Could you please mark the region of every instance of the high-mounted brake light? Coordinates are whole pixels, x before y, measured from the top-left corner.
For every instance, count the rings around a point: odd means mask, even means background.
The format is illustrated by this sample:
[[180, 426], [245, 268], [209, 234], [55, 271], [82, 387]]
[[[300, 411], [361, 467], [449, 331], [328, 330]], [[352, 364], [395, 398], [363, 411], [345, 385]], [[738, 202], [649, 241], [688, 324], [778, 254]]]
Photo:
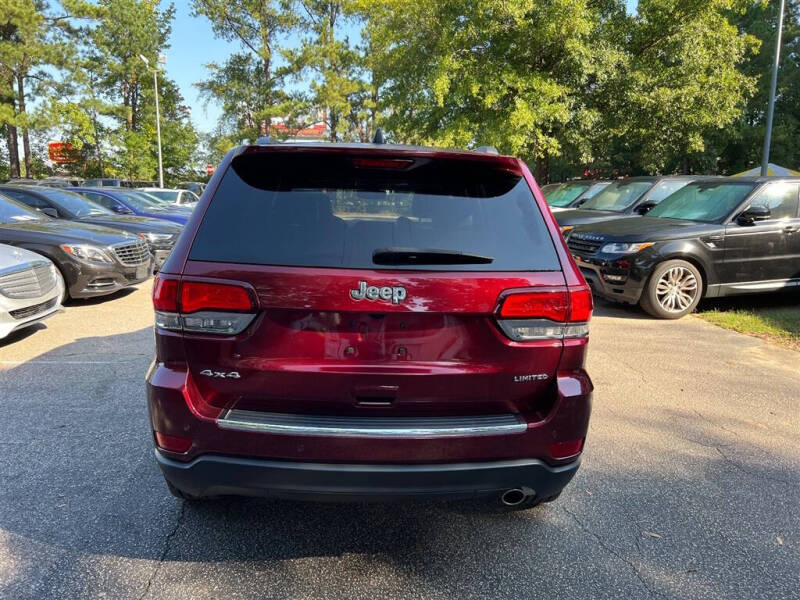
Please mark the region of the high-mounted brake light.
[[497, 321], [503, 332], [513, 341], [527, 341], [586, 337], [588, 333], [588, 324], [592, 310], [592, 298], [590, 290], [584, 287], [564, 288], [529, 291], [512, 291], [506, 294], [498, 312]]
[[155, 311], [155, 323], [157, 328], [174, 331], [227, 335], [234, 335], [242, 332], [254, 320], [256, 307], [248, 289], [240, 285], [189, 281], [182, 282], [157, 276], [154, 284], [153, 299]]
[[360, 168], [396, 169], [403, 169], [408, 167], [413, 164], [414, 160], [404, 159], [385, 159], [363, 158], [355, 158], [351, 161], [355, 167]]

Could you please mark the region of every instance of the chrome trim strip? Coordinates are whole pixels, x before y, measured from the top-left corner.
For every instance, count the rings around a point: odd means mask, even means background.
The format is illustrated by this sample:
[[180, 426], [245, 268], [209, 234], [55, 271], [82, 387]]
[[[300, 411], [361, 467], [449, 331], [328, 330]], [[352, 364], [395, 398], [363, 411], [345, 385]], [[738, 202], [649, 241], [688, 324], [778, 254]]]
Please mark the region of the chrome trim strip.
[[527, 430], [527, 423], [516, 415], [481, 415], [462, 417], [337, 417], [258, 412], [245, 410], [230, 409], [216, 421], [220, 428], [232, 430], [251, 431], [274, 434], [331, 437], [419, 438], [435, 437], [500, 435], [522, 433]]
[[51, 264], [49, 260], [40, 260], [36, 259], [22, 264], [0, 269], [0, 277], [11, 274], [50, 265]]

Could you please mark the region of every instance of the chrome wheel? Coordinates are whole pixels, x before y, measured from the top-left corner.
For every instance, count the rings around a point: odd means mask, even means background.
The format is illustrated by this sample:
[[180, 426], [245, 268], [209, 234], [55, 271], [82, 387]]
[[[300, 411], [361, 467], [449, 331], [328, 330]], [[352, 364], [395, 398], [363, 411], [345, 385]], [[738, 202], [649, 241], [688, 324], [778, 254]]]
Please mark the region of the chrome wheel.
[[657, 283], [655, 292], [657, 301], [664, 310], [671, 313], [679, 313], [688, 309], [695, 300], [698, 293], [698, 281], [694, 274], [687, 268], [680, 266], [674, 266], [662, 274]]

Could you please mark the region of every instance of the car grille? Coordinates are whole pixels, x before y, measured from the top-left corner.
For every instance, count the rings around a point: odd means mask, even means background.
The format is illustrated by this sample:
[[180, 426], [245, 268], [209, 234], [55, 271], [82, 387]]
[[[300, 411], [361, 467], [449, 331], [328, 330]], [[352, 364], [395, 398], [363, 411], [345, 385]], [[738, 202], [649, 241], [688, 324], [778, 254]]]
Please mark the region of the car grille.
[[57, 304], [58, 298], [52, 298], [46, 302], [27, 307], [20, 309], [9, 311], [9, 314], [16, 319], [24, 319], [44, 312], [52, 308]]
[[112, 246], [112, 250], [119, 261], [126, 266], [138, 266], [146, 263], [150, 257], [148, 246], [143, 241], [130, 242], [132, 243], [119, 244]]
[[595, 253], [599, 249], [603, 242], [601, 241], [591, 240], [585, 239], [575, 235], [570, 235], [567, 244], [570, 251], [576, 253], [584, 255], [590, 255]]
[[10, 299], [20, 299], [35, 298], [48, 293], [56, 286], [56, 275], [53, 266], [49, 263], [41, 261], [0, 275], [0, 294]]

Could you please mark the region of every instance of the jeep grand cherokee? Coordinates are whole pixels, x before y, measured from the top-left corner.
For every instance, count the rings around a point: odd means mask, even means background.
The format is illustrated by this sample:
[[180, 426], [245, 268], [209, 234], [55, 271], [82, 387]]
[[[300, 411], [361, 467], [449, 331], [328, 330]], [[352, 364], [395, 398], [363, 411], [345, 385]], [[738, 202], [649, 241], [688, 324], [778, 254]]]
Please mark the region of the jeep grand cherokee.
[[527, 167], [517, 159], [494, 154], [379, 145], [264, 145], [238, 148], [227, 155], [154, 284], [156, 356], [146, 379], [156, 458], [174, 495], [186, 499], [229, 494], [262, 495], [323, 499], [490, 496], [508, 506], [527, 507], [555, 498], [576, 472], [587, 432], [592, 384], [583, 367], [593, 300]]

